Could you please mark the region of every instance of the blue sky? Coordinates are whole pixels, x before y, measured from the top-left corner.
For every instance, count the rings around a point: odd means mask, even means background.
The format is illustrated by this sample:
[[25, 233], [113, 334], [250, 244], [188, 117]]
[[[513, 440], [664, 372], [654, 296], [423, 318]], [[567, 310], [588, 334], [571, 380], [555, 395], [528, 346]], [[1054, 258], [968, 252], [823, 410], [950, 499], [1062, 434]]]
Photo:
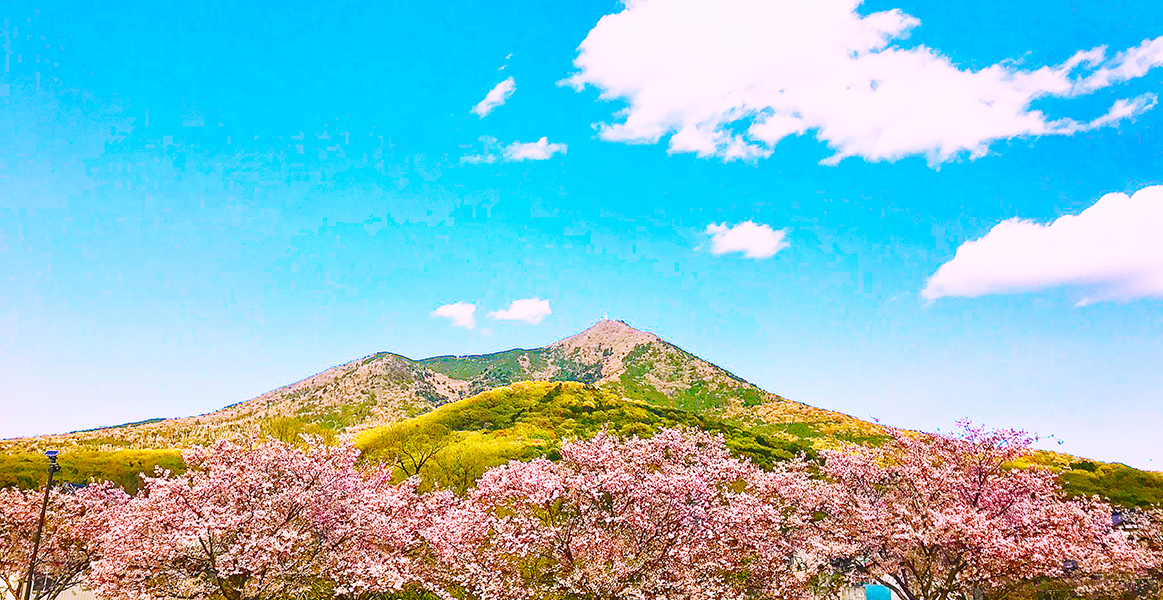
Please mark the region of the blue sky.
[[[704, 1], [441, 3], [186, 3], [100, 1], [10, 4], [4, 16], [7, 64], [0, 86], [0, 428], [0, 436], [20, 436], [211, 411], [356, 357], [387, 349], [414, 357], [541, 346], [610, 315], [657, 334], [766, 388], [791, 398], [904, 427], [948, 430], [960, 417], [1052, 435], [1047, 447], [1157, 470], [1163, 457], [1163, 253], [1154, 233], [1163, 222], [1163, 117], [1155, 98], [1163, 86], [1163, 7], [1150, 1], [1061, 3]], [[471, 330], [432, 312], [458, 302], [475, 306]]]

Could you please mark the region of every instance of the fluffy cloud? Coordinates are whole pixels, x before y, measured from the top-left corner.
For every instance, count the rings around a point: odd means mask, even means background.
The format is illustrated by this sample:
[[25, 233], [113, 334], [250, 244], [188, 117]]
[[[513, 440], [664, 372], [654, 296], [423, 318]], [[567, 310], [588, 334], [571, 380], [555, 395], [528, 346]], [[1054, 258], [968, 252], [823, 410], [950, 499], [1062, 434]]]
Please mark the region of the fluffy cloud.
[[510, 321], [520, 321], [532, 324], [539, 324], [544, 318], [552, 313], [549, 301], [538, 298], [513, 300], [507, 309], [490, 312], [489, 315], [492, 319]]
[[506, 160], [511, 161], [538, 160], [545, 160], [557, 153], [565, 154], [567, 150], [567, 145], [559, 143], [549, 143], [546, 136], [536, 142], [528, 143], [515, 142], [504, 149], [504, 156]]
[[499, 83], [489, 91], [484, 99], [474, 106], [471, 112], [481, 118], [492, 112], [495, 108], [504, 104], [507, 100], [516, 90], [514, 78], [510, 77]]
[[774, 231], [770, 226], [757, 224], [751, 221], [746, 221], [730, 228], [726, 223], [707, 225], [706, 234], [711, 236], [711, 252], [716, 255], [720, 255], [733, 252], [740, 252], [746, 257], [755, 259], [768, 258], [787, 246], [785, 239], [786, 234], [785, 230]]
[[439, 307], [432, 312], [432, 316], [451, 319], [452, 325], [472, 330], [475, 326], [475, 315], [476, 307], [473, 303], [459, 302], [445, 305]]
[[974, 297], [984, 295], [1033, 291], [1059, 286], [1079, 286], [1091, 294], [1079, 304], [1105, 300], [1124, 300], [1163, 295], [1163, 186], [1152, 186], [1130, 195], [1119, 193], [1108, 194], [1079, 214], [1064, 216], [1047, 225], [1019, 219], [1007, 220], [995, 226], [981, 239], [964, 243], [956, 252], [954, 258], [942, 266], [928, 281], [921, 295], [930, 301], [943, 297]]
[[1154, 107], [1157, 98], [1150, 94], [1118, 101], [1108, 113], [1086, 122], [1051, 117], [1029, 107], [1039, 97], [1075, 97], [1138, 77], [1163, 63], [1163, 36], [1108, 58], [1103, 47], [1078, 53], [1059, 65], [1029, 70], [1009, 60], [977, 70], [959, 68], [946, 56], [925, 46], [903, 47], [896, 45], [921, 21], [897, 9], [860, 15], [858, 0], [629, 0], [621, 12], [603, 17], [580, 45], [575, 74], [564, 82], [580, 90], [589, 84], [600, 90], [603, 98], [628, 101], [620, 123], [599, 125], [604, 140], [655, 143], [670, 133], [669, 152], [688, 152], [730, 160], [765, 158], [782, 138], [811, 132], [836, 151], [825, 163], [834, 164], [845, 157], [858, 156], [874, 161], [924, 154], [935, 164], [966, 152], [972, 159], [986, 154], [992, 141], [1031, 135], [1067, 134], [1112, 124]]

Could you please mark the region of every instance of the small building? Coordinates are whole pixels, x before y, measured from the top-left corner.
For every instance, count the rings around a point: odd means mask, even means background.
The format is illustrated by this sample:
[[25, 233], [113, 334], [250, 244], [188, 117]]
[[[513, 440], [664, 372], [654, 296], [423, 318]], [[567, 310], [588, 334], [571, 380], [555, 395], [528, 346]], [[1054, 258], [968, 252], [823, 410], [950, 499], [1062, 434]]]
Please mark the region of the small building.
[[879, 585], [867, 584], [866, 585], [852, 586], [841, 591], [839, 600], [900, 600], [888, 587]]

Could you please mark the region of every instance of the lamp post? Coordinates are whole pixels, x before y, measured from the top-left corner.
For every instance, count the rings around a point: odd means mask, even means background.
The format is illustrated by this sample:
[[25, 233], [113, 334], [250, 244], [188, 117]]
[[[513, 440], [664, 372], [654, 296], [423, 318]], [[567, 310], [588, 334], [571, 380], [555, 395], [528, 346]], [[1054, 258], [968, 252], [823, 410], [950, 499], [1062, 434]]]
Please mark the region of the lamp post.
[[54, 474], [61, 469], [57, 462], [58, 451], [54, 450], [45, 451], [45, 455], [49, 460], [48, 475], [37, 532], [34, 537], [33, 549], [28, 574], [24, 591], [24, 600], [29, 600], [31, 595], [31, 589], [34, 583], [35, 570], [41, 535], [44, 525], [49, 497], [52, 486]]

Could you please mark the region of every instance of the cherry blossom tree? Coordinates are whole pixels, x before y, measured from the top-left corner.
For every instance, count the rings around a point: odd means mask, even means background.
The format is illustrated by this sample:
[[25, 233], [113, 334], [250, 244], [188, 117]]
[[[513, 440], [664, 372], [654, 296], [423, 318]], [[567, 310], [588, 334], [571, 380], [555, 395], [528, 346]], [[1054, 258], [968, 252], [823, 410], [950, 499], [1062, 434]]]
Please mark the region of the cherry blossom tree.
[[146, 479], [144, 492], [130, 501], [116, 516], [101, 540], [105, 555], [93, 568], [92, 584], [99, 596], [111, 599], [179, 598], [188, 599], [262, 600], [322, 596], [359, 596], [372, 591], [396, 591], [410, 581], [402, 554], [393, 544], [409, 538], [397, 530], [408, 525], [404, 507], [414, 495], [415, 481], [399, 487], [390, 485], [390, 473], [375, 471], [366, 475], [355, 469], [359, 452], [349, 445], [327, 446], [315, 442], [306, 449], [276, 441], [252, 441], [246, 445], [223, 441], [209, 447], [190, 450], [182, 455], [190, 469], [184, 476], [163, 475]]
[[1146, 569], [1141, 571], [1092, 573], [1081, 571], [1054, 583], [1052, 587], [1068, 590], [1079, 596], [1089, 598], [1100, 598], [1109, 600], [1156, 599], [1163, 597], [1163, 509], [1159, 508], [1143, 509], [1122, 509], [1115, 514], [1118, 528], [1126, 532], [1148, 557]]
[[809, 479], [801, 461], [774, 472], [765, 472], [745, 460], [731, 457], [721, 437], [695, 431], [664, 430], [652, 438], [623, 440], [602, 432], [590, 440], [563, 443], [560, 463], [541, 459], [527, 463], [515, 462], [488, 470], [463, 503], [450, 493], [432, 494], [433, 501], [443, 498], [444, 507], [422, 532], [440, 572], [427, 575], [434, 590], [446, 596], [488, 599], [540, 599], [691, 598], [796, 597], [804, 595], [825, 561], [811, 513], [802, 509], [816, 501], [816, 487]]
[[394, 485], [391, 467], [370, 470], [347, 494], [346, 501], [348, 509], [334, 515], [347, 521], [324, 524], [331, 531], [347, 530], [345, 541], [336, 548], [335, 566], [331, 570], [337, 583], [333, 591], [338, 595], [349, 598], [360, 598], [386, 593], [394, 594], [418, 588], [423, 542], [419, 535], [419, 530], [434, 518], [439, 518], [439, 512], [431, 510], [433, 506], [444, 507], [440, 500], [435, 503], [416, 493], [421, 478], [415, 476]]
[[1130, 510], [1120, 514], [1121, 526], [1149, 555], [1146, 571], [1138, 577], [1123, 584], [1120, 589], [1125, 597], [1128, 593], [1143, 597], [1163, 597], [1163, 508], [1153, 508], [1151, 509]]
[[1095, 499], [1064, 500], [1054, 473], [1041, 467], [1015, 468], [1015, 462], [1030, 456], [1032, 439], [1023, 432], [1008, 430], [989, 432], [964, 424], [962, 434], [955, 437], [894, 432], [892, 442], [879, 447], [857, 447], [825, 452], [825, 474], [833, 481], [828, 521], [837, 541], [831, 546], [849, 576], [858, 582], [874, 582], [886, 586], [906, 600], [954, 600], [1003, 593], [1038, 577], [1061, 578], [1075, 573], [1136, 572], [1148, 567], [1151, 558], [1112, 525], [1112, 507]]
[[[23, 585], [31, 559], [32, 542], [38, 520], [41, 500], [41, 492], [31, 492], [15, 489], [0, 490], [0, 576], [7, 592], [14, 598], [23, 598]], [[55, 515], [59, 502], [56, 493], [51, 498]]]
[[[107, 526], [114, 512], [128, 500], [128, 496], [119, 488], [109, 483], [95, 483], [73, 491], [64, 491], [61, 487], [51, 490], [34, 574], [36, 583], [32, 597], [42, 600], [54, 600], [65, 590], [80, 584], [84, 579], [92, 563], [99, 558], [99, 546], [95, 539]], [[12, 598], [22, 598], [32, 557], [33, 541], [38, 526], [43, 499], [43, 490], [0, 489], [0, 583]]]

